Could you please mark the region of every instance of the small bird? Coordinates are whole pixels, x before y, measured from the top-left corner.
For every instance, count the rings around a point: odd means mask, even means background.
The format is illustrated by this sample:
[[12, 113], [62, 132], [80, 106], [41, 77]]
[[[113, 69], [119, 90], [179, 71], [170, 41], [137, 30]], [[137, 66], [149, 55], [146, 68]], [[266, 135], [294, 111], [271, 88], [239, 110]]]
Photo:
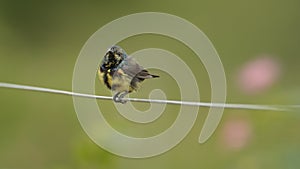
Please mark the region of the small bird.
[[127, 103], [122, 98], [133, 91], [138, 91], [136, 90], [140, 87], [140, 83], [146, 79], [156, 78], [160, 76], [150, 74], [150, 73], [136, 62], [133, 58], [128, 56], [122, 48], [118, 46], [112, 46], [106, 53], [97, 71], [100, 81], [113, 91], [117, 92], [113, 97], [114, 102]]

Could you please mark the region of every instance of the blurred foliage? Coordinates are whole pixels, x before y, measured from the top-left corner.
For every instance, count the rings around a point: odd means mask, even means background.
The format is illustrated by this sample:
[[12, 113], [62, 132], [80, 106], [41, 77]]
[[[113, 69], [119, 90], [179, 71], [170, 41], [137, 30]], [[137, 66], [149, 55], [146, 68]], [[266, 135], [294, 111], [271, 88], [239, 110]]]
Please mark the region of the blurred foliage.
[[[73, 68], [77, 57], [86, 40], [100, 27], [113, 20], [132, 13], [149, 11], [170, 13], [186, 19], [200, 28], [210, 39], [219, 53], [226, 72], [228, 88], [228, 102], [272, 104], [299, 104], [300, 84], [299, 74], [300, 52], [299, 46], [300, 42], [300, 1], [293, 0], [281, 1], [260, 0], [246, 1], [202, 1], [192, 0], [175, 2], [170, 0], [160, 1], [156, 0], [148, 1], [110, 1], [106, 0], [96, 1], [16, 1], [0, 0], [0, 81], [67, 90], [71, 90]], [[300, 115], [294, 112], [279, 112], [226, 110], [220, 126], [210, 140], [204, 144], [198, 144], [197, 140], [207, 113], [208, 109], [201, 108], [195, 125], [189, 135], [177, 146], [168, 152], [156, 157], [144, 159], [129, 159], [116, 156], [105, 151], [92, 142], [84, 132], [77, 119], [73, 106], [71, 97], [58, 95], [7, 89], [0, 89], [0, 168], [12, 168], [31, 169], [40, 168], [63, 169], [90, 168], [118, 168], [122, 169], [145, 168], [239, 168], [300, 168], [300, 163], [298, 159], [300, 150], [299, 121]], [[283, 68], [281, 80], [265, 92], [254, 96], [245, 95], [236, 88], [235, 79], [239, 67], [260, 53], [269, 53], [276, 56]], [[157, 47], [172, 51], [183, 59], [197, 75], [201, 100], [210, 101], [210, 84], [205, 68], [189, 48], [174, 39], [156, 35], [142, 35], [129, 38], [119, 43], [130, 53], [147, 47]], [[145, 125], [137, 125], [124, 119], [115, 111], [103, 115], [120, 131], [132, 135], [145, 136], [158, 134], [173, 123], [178, 107], [169, 105], [162, 117], [153, 123]], [[228, 119], [237, 118], [249, 120], [254, 133], [249, 144], [241, 149], [235, 150], [224, 148], [222, 141], [222, 128]], [[150, 90], [160, 86], [171, 99], [179, 99], [178, 87], [174, 83], [172, 78], [161, 72], [164, 80], [160, 82], [145, 82], [141, 91], [132, 95], [134, 97], [147, 97]], [[111, 93], [97, 82], [97, 94], [107, 95]], [[99, 101], [103, 106], [103, 111], [111, 109], [112, 104], [107, 101]], [[144, 106], [135, 104], [139, 109], [144, 110]]]

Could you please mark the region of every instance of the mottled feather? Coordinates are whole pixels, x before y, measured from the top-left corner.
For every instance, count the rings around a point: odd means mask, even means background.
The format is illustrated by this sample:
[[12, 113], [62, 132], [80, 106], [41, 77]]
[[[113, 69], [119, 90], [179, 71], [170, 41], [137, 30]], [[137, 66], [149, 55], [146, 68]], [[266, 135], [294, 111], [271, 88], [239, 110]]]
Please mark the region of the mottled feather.
[[155, 78], [160, 76], [155, 75], [151, 75], [148, 71], [138, 64], [132, 57], [128, 57], [124, 50], [117, 46], [113, 46], [105, 55], [98, 70], [98, 74], [102, 82], [110, 89], [114, 91], [121, 92], [127, 92], [129, 93], [139, 88], [139, 83], [147, 79]]

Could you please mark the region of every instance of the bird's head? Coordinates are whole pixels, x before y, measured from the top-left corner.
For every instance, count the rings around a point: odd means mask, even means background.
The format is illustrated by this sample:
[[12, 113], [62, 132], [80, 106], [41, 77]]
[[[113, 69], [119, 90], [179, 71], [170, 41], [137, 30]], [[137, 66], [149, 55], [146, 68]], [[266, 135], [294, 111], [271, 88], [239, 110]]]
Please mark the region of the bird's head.
[[112, 69], [118, 67], [118, 66], [127, 56], [126, 52], [120, 47], [118, 46], [111, 46], [113, 47], [109, 48], [104, 57], [101, 65], [102, 69]]

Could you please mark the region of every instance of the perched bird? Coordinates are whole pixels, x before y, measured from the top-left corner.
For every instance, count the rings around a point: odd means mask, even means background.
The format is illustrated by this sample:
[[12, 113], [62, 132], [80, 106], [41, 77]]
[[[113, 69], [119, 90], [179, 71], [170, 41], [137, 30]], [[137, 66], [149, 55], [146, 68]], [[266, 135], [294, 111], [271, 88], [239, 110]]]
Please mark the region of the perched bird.
[[112, 46], [106, 53], [97, 71], [100, 81], [113, 91], [117, 93], [112, 97], [115, 102], [125, 103], [122, 98], [133, 91], [136, 91], [139, 87], [140, 83], [146, 79], [156, 78], [160, 76], [150, 74], [148, 71], [141, 66], [131, 57], [127, 56], [126, 52], [122, 48], [118, 46]]

